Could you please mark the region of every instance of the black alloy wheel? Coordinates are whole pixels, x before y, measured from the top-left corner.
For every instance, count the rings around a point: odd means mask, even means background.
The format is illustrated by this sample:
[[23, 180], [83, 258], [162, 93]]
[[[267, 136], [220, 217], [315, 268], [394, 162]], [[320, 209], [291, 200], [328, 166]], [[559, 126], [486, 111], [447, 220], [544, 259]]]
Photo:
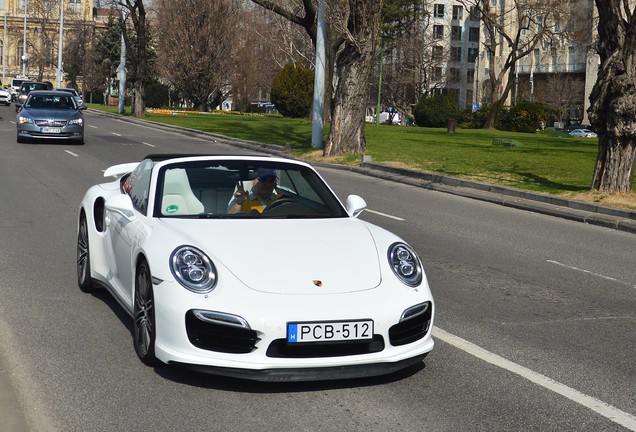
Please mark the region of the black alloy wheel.
[[138, 356], [143, 363], [149, 366], [153, 366], [159, 363], [155, 356], [155, 341], [156, 331], [154, 311], [154, 299], [151, 276], [148, 266], [147, 261], [143, 261], [138, 265], [135, 280], [135, 286], [133, 324], [133, 341], [135, 350]]
[[94, 285], [91, 277], [89, 243], [87, 221], [84, 214], [82, 212], [79, 225], [77, 243], [77, 271], [78, 285], [82, 292], [90, 293], [94, 291]]

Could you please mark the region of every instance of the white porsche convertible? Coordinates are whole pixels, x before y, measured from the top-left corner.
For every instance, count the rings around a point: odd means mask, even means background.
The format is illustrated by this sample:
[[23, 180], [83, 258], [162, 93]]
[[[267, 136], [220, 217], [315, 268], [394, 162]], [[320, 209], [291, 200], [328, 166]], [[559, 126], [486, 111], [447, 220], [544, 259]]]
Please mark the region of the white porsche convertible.
[[393, 234], [357, 217], [366, 206], [364, 199], [351, 194], [343, 205], [318, 173], [308, 164], [281, 158], [254, 156], [151, 155], [141, 161], [107, 168], [103, 176], [118, 179], [91, 187], [80, 204], [78, 221], [77, 270], [79, 288], [86, 293], [105, 287], [133, 319], [133, 345], [138, 356], [146, 365], [173, 364], [221, 375], [259, 380], [318, 380], [348, 378], [386, 374], [417, 364], [433, 349], [434, 303], [420, 259], [411, 246]]

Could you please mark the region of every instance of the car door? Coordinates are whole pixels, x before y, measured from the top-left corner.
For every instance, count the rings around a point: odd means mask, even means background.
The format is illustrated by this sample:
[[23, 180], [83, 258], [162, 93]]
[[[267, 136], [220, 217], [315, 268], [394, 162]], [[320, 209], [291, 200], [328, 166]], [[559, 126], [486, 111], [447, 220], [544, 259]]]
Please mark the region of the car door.
[[122, 205], [106, 203], [106, 209], [107, 257], [110, 268], [110, 277], [111, 283], [123, 302], [132, 307], [134, 283], [135, 259], [134, 255], [139, 239], [143, 237], [147, 223], [147, 208], [152, 167], [152, 161], [143, 161], [128, 177], [123, 184], [124, 192], [127, 196], [128, 203]]

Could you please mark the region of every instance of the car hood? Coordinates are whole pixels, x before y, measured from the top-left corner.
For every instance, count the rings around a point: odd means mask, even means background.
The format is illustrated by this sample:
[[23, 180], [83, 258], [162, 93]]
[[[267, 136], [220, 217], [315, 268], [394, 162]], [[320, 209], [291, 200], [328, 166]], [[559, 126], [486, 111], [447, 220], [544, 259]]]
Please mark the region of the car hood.
[[77, 110], [51, 109], [43, 109], [27, 108], [22, 111], [17, 115], [24, 114], [28, 114], [30, 117], [38, 119], [44, 119], [67, 120], [78, 118], [80, 115]]
[[163, 219], [161, 220], [185, 242], [198, 247], [207, 253], [217, 266], [223, 265], [249, 288], [263, 292], [289, 294], [329, 294], [368, 290], [377, 287], [381, 281], [379, 254], [373, 237], [363, 220], [344, 218], [319, 220], [269, 220], [265, 221], [247, 220], [217, 220]]

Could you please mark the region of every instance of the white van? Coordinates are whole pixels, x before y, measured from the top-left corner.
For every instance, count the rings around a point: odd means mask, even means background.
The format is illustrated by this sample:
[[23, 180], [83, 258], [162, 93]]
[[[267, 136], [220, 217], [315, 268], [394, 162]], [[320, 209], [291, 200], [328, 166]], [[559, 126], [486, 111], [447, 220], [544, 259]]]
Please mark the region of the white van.
[[8, 89], [11, 95], [12, 101], [14, 101], [17, 99], [17, 95], [19, 91], [19, 89], [22, 83], [29, 80], [29, 77], [19, 75], [11, 79], [10, 82]]

